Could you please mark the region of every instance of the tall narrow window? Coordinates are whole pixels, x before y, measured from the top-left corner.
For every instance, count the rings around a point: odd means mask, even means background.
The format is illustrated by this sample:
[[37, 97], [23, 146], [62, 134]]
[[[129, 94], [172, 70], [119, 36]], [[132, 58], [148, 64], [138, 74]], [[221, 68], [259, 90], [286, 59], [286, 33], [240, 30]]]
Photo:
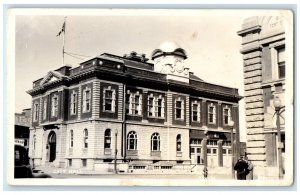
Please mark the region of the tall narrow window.
[[110, 129], [106, 129], [105, 131], [104, 138], [104, 148], [106, 149], [110, 149], [111, 147], [111, 130]]
[[91, 92], [90, 88], [86, 88], [84, 91], [83, 96], [83, 112], [88, 112], [90, 111], [91, 97]]
[[37, 149], [36, 148], [36, 135], [33, 135], [33, 150]]
[[73, 130], [70, 130], [70, 148], [73, 148], [73, 144], [74, 136]]
[[134, 92], [130, 92], [128, 89], [126, 99], [126, 113], [128, 114], [137, 115], [141, 115], [142, 113], [142, 95], [138, 92], [140, 91]]
[[200, 115], [201, 117], [200, 113], [201, 115], [200, 108], [200, 102], [196, 101], [195, 100], [192, 104], [192, 121], [195, 122], [200, 122]]
[[109, 87], [104, 89], [103, 94], [104, 92], [103, 97], [103, 101], [104, 111], [109, 111], [114, 112], [115, 110], [115, 90], [112, 90], [110, 86]]
[[151, 93], [148, 97], [148, 116], [151, 117], [157, 117], [161, 118], [164, 117], [164, 97], [161, 95], [154, 95]]
[[211, 124], [215, 124], [216, 122], [216, 108], [214, 104], [212, 103], [208, 105], [208, 122]]
[[176, 101], [175, 99], [175, 119], [179, 119], [183, 120], [184, 118], [184, 104], [183, 99], [182, 101], [179, 97]]
[[277, 55], [278, 71], [278, 78], [285, 78], [285, 49], [286, 48], [282, 47], [278, 49], [277, 50]]
[[47, 116], [47, 99], [44, 99], [43, 104], [43, 120], [46, 120]]
[[39, 107], [38, 103], [35, 103], [34, 106], [34, 113], [33, 120], [36, 121], [38, 120]]
[[160, 151], [160, 137], [158, 133], [154, 133], [153, 135], [152, 133], [151, 140], [151, 150], [154, 151]]
[[228, 125], [229, 123], [230, 118], [231, 120], [231, 113], [230, 108], [226, 105], [227, 106], [223, 108], [223, 123], [224, 125]]
[[154, 97], [149, 97], [148, 100], [148, 115], [151, 117], [155, 116], [154, 115], [154, 107], [153, 103], [154, 101]]
[[86, 129], [84, 129], [84, 139], [83, 140], [84, 144], [84, 148], [88, 148], [88, 130]]
[[77, 94], [74, 90], [71, 95], [71, 114], [74, 115], [76, 114], [77, 110]]
[[53, 117], [57, 117], [58, 113], [58, 97], [59, 96], [55, 95], [52, 97], [51, 106], [51, 116]]
[[137, 150], [137, 135], [135, 131], [132, 131], [128, 133], [127, 140], [127, 149], [130, 150]]
[[176, 151], [179, 152], [181, 151], [181, 136], [179, 133], [176, 138]]

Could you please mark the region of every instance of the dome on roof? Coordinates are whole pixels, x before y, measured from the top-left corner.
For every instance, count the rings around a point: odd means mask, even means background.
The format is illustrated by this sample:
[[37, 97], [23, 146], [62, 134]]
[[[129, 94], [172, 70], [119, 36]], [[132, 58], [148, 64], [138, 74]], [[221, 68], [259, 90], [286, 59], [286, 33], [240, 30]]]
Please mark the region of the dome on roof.
[[177, 49], [181, 48], [176, 42], [166, 41], [162, 43], [161, 43], [158, 48], [159, 49], [164, 52], [172, 52], [176, 50]]
[[169, 55], [182, 56], [185, 60], [187, 57], [185, 50], [180, 47], [177, 43], [169, 41], [165, 41], [159, 45], [158, 49], [155, 49], [152, 53], [152, 61], [155, 58], [162, 56]]

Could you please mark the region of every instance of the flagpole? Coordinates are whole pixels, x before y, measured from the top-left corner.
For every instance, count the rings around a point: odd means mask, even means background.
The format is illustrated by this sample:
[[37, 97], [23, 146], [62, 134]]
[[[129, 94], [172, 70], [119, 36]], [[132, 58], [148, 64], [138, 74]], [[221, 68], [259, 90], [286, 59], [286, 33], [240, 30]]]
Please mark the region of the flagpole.
[[63, 64], [61, 65], [64, 65], [64, 58], [65, 50], [64, 52], [65, 42], [65, 36], [66, 22], [66, 18], [68, 17], [65, 17], [64, 20], [64, 26], [63, 35], [63, 39], [62, 54], [62, 58]]

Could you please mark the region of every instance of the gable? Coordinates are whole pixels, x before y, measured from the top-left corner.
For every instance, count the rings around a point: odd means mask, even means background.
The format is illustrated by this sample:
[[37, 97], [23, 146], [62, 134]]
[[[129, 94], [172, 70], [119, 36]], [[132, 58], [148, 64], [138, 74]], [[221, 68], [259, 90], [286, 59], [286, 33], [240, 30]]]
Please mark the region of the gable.
[[43, 78], [42, 82], [41, 80], [41, 85], [44, 85], [48, 83], [54, 82], [60, 80], [64, 78], [64, 76], [57, 72], [51, 71]]

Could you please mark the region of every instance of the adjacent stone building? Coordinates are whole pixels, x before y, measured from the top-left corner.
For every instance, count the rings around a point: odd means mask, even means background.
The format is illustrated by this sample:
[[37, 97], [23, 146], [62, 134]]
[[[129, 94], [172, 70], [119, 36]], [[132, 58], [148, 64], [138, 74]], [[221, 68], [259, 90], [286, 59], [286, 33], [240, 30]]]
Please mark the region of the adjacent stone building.
[[[284, 21], [282, 17], [252, 17], [245, 20], [242, 26], [242, 30], [237, 33], [242, 37], [242, 48], [240, 52], [243, 54], [244, 66], [244, 74], [246, 114], [247, 138], [247, 153], [249, 158], [255, 166], [254, 176], [259, 177], [269, 177], [278, 176], [278, 170], [277, 166], [278, 162], [277, 152], [278, 147], [277, 140], [275, 109], [273, 103], [275, 97], [281, 99], [282, 104], [284, 104], [285, 82], [285, 66], [286, 56], [285, 51], [286, 43]], [[285, 148], [285, 138], [284, 111], [284, 107], [280, 112], [281, 139], [283, 143], [283, 159]]]
[[[134, 52], [122, 57], [106, 53], [94, 57], [84, 61], [77, 67], [64, 66], [53, 71], [49, 71], [46, 76], [33, 82], [33, 88], [27, 92], [32, 96], [32, 126], [30, 130], [30, 157], [35, 165], [62, 167], [84, 168], [93, 170], [112, 171], [116, 165], [118, 170], [131, 172], [140, 171], [176, 170], [183, 169], [190, 171], [196, 165], [215, 167], [230, 167], [232, 154], [231, 148], [232, 136], [237, 147], [234, 152], [239, 154], [239, 110], [238, 103], [241, 98], [237, 89], [207, 83], [193, 74], [185, 62], [187, 55], [183, 49], [173, 42], [165, 42], [153, 51], [151, 58], [154, 63], [150, 63], [144, 54], [140, 55]], [[235, 122], [233, 135], [229, 124], [230, 119]]]

